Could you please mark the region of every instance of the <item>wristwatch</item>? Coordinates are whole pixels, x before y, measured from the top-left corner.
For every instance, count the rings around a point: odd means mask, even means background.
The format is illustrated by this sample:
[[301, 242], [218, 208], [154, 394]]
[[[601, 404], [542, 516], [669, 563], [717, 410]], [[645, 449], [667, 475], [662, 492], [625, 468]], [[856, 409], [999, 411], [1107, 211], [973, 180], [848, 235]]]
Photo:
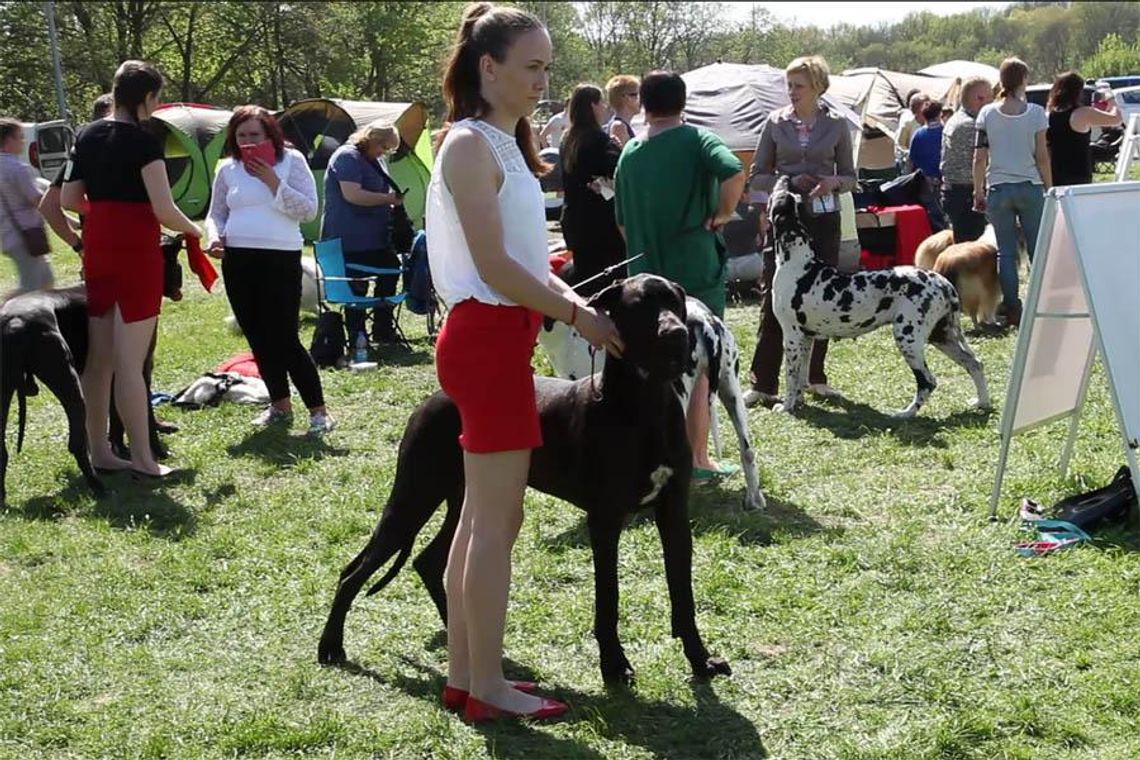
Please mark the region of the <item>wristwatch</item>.
[[72, 250], [78, 254], [82, 255], [83, 251], [83, 242], [81, 237], [75, 243], [71, 245]]

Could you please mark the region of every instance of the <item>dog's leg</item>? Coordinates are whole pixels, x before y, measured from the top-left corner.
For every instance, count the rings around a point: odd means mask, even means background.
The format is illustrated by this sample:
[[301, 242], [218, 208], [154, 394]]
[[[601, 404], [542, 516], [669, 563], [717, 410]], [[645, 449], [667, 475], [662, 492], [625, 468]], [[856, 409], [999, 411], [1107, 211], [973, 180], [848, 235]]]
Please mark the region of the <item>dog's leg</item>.
[[74, 368], [70, 352], [62, 337], [57, 335], [59, 339], [50, 342], [46, 340], [40, 344], [40, 377], [62, 405], [68, 418], [68, 447], [93, 494], [97, 497], [106, 496], [106, 489], [94, 470], [89, 453], [85, 418], [86, 408], [79, 378]]
[[773, 411], [780, 412], [793, 412], [800, 400], [804, 386], [808, 359], [813, 342], [797, 329], [793, 328], [784, 332], [785, 392], [784, 403], [773, 406]]
[[731, 669], [725, 660], [710, 655], [701, 638], [695, 620], [695, 605], [692, 586], [692, 537], [687, 508], [687, 496], [690, 478], [684, 475], [675, 475], [663, 497], [659, 501], [655, 511], [656, 522], [662, 544], [667, 583], [671, 604], [671, 632], [674, 637], [681, 639], [684, 652], [696, 677], [705, 678], [721, 675], [731, 675]]
[[891, 325], [896, 344], [905, 361], [912, 370], [916, 381], [916, 393], [910, 405], [896, 412], [892, 416], [899, 418], [913, 418], [926, 402], [937, 385], [937, 381], [926, 365], [924, 356], [926, 336], [921, 333], [921, 320], [904, 318], [901, 322], [897, 318]]
[[5, 375], [0, 391], [0, 508], [6, 504], [6, 474], [9, 458], [8, 450], [6, 444], [6, 432], [10, 407], [15, 388]]
[[634, 671], [625, 654], [617, 633], [619, 592], [618, 587], [618, 546], [622, 523], [620, 519], [613, 518], [621, 512], [616, 507], [606, 506], [591, 513], [587, 519], [594, 564], [595, 602], [594, 635], [599, 647], [600, 663], [603, 681], [608, 685], [629, 685], [633, 681]]
[[[323, 664], [336, 664], [346, 660], [343, 644], [343, 629], [348, 610], [364, 585], [374, 573], [396, 554], [396, 559], [385, 575], [368, 591], [369, 596], [387, 585], [401, 569], [411, 553], [415, 537], [439, 504], [422, 498], [418, 503], [401, 501], [396, 498], [402, 492], [398, 481], [383, 515], [366, 546], [341, 572], [334, 598], [318, 647], [318, 660]], [[400, 524], [402, 520], [407, 520], [409, 515], [413, 521], [409, 526]]]
[[159, 436], [159, 424], [155, 414], [154, 407], [150, 400], [150, 396], [153, 388], [153, 378], [154, 360], [157, 342], [157, 326], [156, 328], [143, 366], [143, 374], [147, 395], [148, 429], [149, 444], [155, 459], [160, 461], [169, 458], [169, 451]]
[[944, 339], [934, 343], [935, 347], [968, 372], [976, 387], [977, 397], [970, 400], [970, 407], [988, 409], [991, 403], [982, 364], [965, 340], [965, 338], [957, 324], [957, 320], [952, 318]]
[[750, 510], [765, 509], [766, 499], [760, 489], [755, 452], [751, 444], [747, 423], [747, 414], [742, 395], [737, 374], [739, 370], [736, 361], [724, 368], [718, 388], [718, 395], [723, 405], [728, 412], [737, 436], [741, 459], [741, 463], [746, 482], [745, 508]]
[[439, 613], [443, 626], [447, 627], [447, 609], [444, 576], [449, 550], [457, 528], [465, 493], [461, 489], [458, 493], [448, 497], [446, 516], [438, 534], [413, 561], [413, 566], [428, 592]]

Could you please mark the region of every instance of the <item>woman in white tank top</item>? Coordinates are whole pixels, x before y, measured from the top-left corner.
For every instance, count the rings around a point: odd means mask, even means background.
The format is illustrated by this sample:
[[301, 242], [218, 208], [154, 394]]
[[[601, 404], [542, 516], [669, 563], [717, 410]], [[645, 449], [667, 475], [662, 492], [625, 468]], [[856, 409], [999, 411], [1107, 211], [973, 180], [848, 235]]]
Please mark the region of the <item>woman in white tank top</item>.
[[547, 86], [547, 72], [552, 56], [550, 38], [539, 20], [524, 11], [481, 3], [467, 10], [444, 76], [444, 94], [452, 126], [441, 147], [428, 191], [426, 224], [434, 286], [450, 310], [436, 347], [437, 373], [442, 387], [460, 410], [467, 491], [446, 572], [449, 664], [444, 706], [463, 710], [470, 721], [501, 717], [551, 718], [566, 711], [565, 704], [526, 693], [523, 685], [507, 682], [502, 671], [502, 644], [510, 577], [510, 552], [520, 526], [531, 449], [542, 444], [530, 361], [542, 314], [571, 323], [594, 345], [620, 354], [622, 346], [612, 321], [596, 312], [549, 271], [543, 198], [536, 175], [544, 170], [531, 141], [528, 117]]

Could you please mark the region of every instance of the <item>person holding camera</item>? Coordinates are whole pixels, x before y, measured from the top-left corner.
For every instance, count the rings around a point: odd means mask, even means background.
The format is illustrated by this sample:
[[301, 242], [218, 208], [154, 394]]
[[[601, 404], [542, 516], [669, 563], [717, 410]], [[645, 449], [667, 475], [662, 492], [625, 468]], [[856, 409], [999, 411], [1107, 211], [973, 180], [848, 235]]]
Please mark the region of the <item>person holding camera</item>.
[[[838, 193], [853, 191], [856, 177], [850, 131], [844, 118], [828, 109], [819, 99], [829, 87], [829, 68], [820, 56], [795, 58], [785, 69], [790, 105], [772, 112], [762, 128], [749, 179], [753, 202], [765, 202], [780, 176], [787, 176], [810, 210], [803, 218], [811, 240], [811, 247], [817, 259], [834, 267], [838, 263], [841, 235]], [[763, 251], [764, 265], [761, 283], [762, 307], [757, 344], [751, 364], [752, 387], [743, 397], [747, 406], [771, 406], [778, 402], [778, 380], [783, 354], [782, 330], [772, 311], [772, 279], [775, 267], [774, 249], [767, 245]], [[811, 354], [808, 391], [820, 396], [838, 396], [828, 383], [824, 368], [828, 341], [816, 340]], [[761, 213], [761, 238], [766, 228], [766, 213]]]
[[[332, 153], [325, 177], [325, 204], [321, 230], [322, 239], [340, 238], [346, 265], [359, 264], [370, 267], [398, 270], [401, 265], [392, 243], [390, 230], [393, 206], [403, 205], [402, 195], [390, 182], [380, 163], [383, 156], [396, 150], [400, 143], [399, 133], [389, 121], [377, 120], [354, 132], [345, 144]], [[373, 310], [372, 341], [383, 344], [398, 342], [392, 305], [384, 304]], [[365, 311], [358, 309], [345, 309], [345, 322], [350, 343], [354, 345], [359, 334], [365, 331]], [[395, 295], [399, 274], [380, 276], [375, 282], [374, 297], [387, 297]], [[368, 296], [368, 282], [354, 282], [349, 284], [357, 295]]]

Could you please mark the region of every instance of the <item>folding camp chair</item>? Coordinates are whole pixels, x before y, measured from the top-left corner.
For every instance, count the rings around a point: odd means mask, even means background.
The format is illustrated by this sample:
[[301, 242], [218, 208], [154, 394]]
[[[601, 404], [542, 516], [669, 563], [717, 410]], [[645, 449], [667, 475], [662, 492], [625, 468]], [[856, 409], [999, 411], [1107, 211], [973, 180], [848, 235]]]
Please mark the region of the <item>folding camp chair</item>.
[[[318, 292], [318, 311], [322, 312], [330, 306], [337, 306], [360, 309], [366, 309], [388, 304], [394, 306], [393, 325], [400, 343], [407, 348], [412, 348], [399, 323], [400, 309], [407, 295], [404, 291], [390, 296], [359, 296], [349, 287], [352, 282], [374, 283], [382, 276], [403, 275], [404, 268], [378, 268], [352, 263], [346, 264], [340, 238], [315, 242], [314, 250], [318, 268], [317, 280]], [[356, 336], [348, 336], [350, 349]]]

